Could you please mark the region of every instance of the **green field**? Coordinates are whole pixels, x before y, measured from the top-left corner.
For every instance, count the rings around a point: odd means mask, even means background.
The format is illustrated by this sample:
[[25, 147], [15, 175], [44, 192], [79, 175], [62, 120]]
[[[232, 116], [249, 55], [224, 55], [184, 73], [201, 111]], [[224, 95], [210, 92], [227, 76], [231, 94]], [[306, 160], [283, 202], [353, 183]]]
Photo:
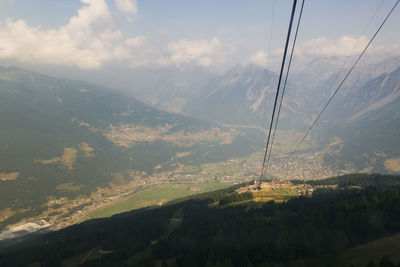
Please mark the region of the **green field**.
[[373, 260], [375, 264], [380, 262], [384, 256], [388, 257], [392, 262], [399, 263], [400, 261], [400, 234], [395, 235], [373, 241], [347, 250], [339, 256], [339, 261], [348, 265], [352, 264], [354, 266], [366, 266], [370, 260]]
[[113, 203], [107, 206], [94, 211], [87, 216], [87, 219], [101, 218], [124, 212], [149, 206], [163, 204], [169, 201], [187, 196], [216, 190], [232, 186], [232, 183], [228, 182], [214, 182], [210, 183], [201, 183], [179, 184], [161, 184], [145, 187], [136, 193], [126, 199]]
[[284, 186], [280, 187], [276, 190], [272, 190], [272, 188], [267, 188], [257, 192], [253, 193], [254, 199], [258, 202], [267, 202], [269, 201], [282, 202], [286, 201], [293, 197], [296, 197], [300, 195], [297, 191], [296, 187], [288, 186]]

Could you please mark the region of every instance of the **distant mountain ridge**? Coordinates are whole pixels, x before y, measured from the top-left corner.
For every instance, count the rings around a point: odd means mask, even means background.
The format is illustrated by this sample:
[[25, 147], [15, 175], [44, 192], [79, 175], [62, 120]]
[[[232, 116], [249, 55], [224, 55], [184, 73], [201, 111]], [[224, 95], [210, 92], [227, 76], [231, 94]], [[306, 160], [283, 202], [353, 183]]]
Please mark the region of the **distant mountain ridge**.
[[208, 72], [207, 69], [190, 66], [179, 68], [142, 69], [133, 71], [131, 75], [127, 73], [134, 81], [130, 87], [131, 91], [127, 91], [125, 92], [137, 97], [142, 101], [148, 104], [169, 112], [182, 113], [182, 110], [189, 100], [198, 97], [198, 90], [205, 82], [214, 77], [212, 73]]
[[[214, 78], [210, 81], [200, 90], [203, 93], [198, 97], [190, 102], [184, 109], [187, 113], [203, 118], [209, 118], [226, 123], [251, 124], [260, 126], [270, 116], [273, 103], [278, 79], [278, 74], [254, 65], [237, 65], [225, 74]], [[303, 117], [307, 109], [307, 97], [301, 97], [299, 89], [294, 83], [288, 83], [287, 88], [287, 95], [284, 99], [281, 117], [281, 125], [286, 128], [295, 128], [304, 123]], [[294, 116], [301, 113], [301, 116]], [[296, 117], [296, 119], [291, 118]]]

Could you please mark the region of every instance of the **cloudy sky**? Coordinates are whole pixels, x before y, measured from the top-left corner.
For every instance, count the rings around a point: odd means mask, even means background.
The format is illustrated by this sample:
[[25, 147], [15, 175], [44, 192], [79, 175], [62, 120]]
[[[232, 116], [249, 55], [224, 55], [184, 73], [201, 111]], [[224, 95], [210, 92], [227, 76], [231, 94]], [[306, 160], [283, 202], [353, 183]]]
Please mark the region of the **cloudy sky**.
[[[254, 63], [265, 66], [269, 53], [272, 62], [279, 62], [284, 43], [292, 1], [286, 0], [204, 0], [198, 1], [178, 0], [5, 0], [0, 0], [0, 65], [16, 65], [22, 67], [58, 68], [62, 67], [86, 72], [99, 70], [115, 65], [131, 68], [149, 67], [153, 68], [192, 65], [204, 67], [214, 70], [225, 70], [239, 63]], [[337, 57], [359, 53], [368, 39], [373, 33], [396, 0], [306, 0], [296, 53], [298, 62], [311, 57]], [[398, 28], [400, 24], [400, 6], [388, 22], [371, 49], [370, 54], [382, 53], [386, 55], [400, 52], [400, 36]]]

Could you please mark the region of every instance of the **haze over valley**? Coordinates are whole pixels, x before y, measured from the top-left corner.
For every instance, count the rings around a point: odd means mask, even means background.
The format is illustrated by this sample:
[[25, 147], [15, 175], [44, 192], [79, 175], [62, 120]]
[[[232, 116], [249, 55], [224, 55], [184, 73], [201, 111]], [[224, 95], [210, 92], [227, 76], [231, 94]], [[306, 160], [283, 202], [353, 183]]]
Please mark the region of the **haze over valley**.
[[396, 34], [400, 16], [396, 8], [399, 1], [363, 2], [271, 1], [242, 3], [235, 1], [209, 1], [193, 3], [131, 0], [24, 1], [0, 1], [0, 266], [78, 266], [82, 265], [107, 266], [342, 266], [391, 263], [400, 265], [400, 260], [390, 248], [400, 248], [398, 210], [400, 170], [400, 37]]

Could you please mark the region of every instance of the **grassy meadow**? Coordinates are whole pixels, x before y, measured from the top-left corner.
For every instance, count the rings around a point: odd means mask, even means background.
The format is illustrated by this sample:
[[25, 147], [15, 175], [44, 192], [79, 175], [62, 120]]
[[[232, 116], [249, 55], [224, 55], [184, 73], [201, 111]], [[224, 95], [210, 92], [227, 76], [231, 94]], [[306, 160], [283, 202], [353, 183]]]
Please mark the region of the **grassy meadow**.
[[124, 200], [118, 201], [107, 206], [94, 211], [87, 216], [87, 219], [99, 218], [112, 216], [112, 215], [124, 212], [149, 206], [160, 205], [172, 200], [192, 195], [216, 190], [228, 187], [233, 184], [229, 182], [214, 182], [210, 183], [201, 183], [179, 184], [160, 184], [148, 186], [142, 189]]

